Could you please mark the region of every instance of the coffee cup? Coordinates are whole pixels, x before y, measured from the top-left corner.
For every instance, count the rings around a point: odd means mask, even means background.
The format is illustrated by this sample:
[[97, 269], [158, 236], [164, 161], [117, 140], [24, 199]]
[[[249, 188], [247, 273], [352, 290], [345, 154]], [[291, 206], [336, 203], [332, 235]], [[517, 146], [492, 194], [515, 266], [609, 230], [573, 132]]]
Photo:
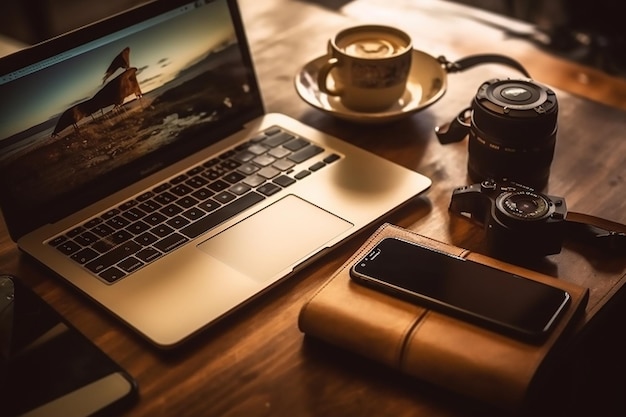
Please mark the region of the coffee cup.
[[[345, 107], [354, 111], [367, 112], [384, 111], [397, 103], [405, 91], [412, 60], [412, 40], [408, 34], [396, 28], [378, 25], [363, 25], [342, 30], [329, 40], [327, 59], [320, 68], [317, 81], [319, 90], [331, 96], [338, 96]], [[334, 82], [331, 85], [329, 78]]]

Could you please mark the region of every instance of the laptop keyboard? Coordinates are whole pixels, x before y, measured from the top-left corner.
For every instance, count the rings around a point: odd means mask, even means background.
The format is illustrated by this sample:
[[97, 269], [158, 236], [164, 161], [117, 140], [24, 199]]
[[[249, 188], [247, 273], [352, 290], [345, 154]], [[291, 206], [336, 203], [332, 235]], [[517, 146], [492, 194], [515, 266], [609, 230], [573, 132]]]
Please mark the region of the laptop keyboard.
[[[52, 239], [49, 243], [67, 256], [107, 282], [112, 283], [135, 271], [270, 196], [319, 170], [340, 158], [336, 153], [326, 154], [324, 149], [306, 139], [275, 126], [261, 132], [245, 143], [195, 167], [180, 175], [115, 207]], [[318, 155], [324, 157], [311, 163], [306, 162]]]

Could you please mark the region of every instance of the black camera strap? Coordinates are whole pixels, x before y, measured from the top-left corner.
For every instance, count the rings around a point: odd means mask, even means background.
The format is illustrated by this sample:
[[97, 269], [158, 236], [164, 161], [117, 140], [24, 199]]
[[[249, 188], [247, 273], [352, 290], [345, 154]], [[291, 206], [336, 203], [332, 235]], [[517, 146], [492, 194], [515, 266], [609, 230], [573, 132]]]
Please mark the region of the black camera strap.
[[531, 78], [529, 73], [519, 62], [512, 58], [504, 55], [496, 54], [479, 54], [475, 55], [471, 55], [460, 59], [456, 61], [449, 61], [443, 56], [439, 56], [438, 60], [444, 67], [448, 73], [453, 73], [463, 71], [472, 67], [483, 64], [499, 64], [511, 67], [517, 70], [527, 77]]
[[461, 141], [470, 132], [470, 124], [469, 120], [471, 116], [471, 107], [467, 107], [458, 114], [451, 122], [435, 127], [435, 133], [441, 144], [448, 144]]
[[622, 253], [626, 252], [626, 225], [614, 222], [609, 220], [586, 214], [574, 212], [568, 212], [566, 218], [566, 232], [568, 238], [599, 248], [614, 252]]

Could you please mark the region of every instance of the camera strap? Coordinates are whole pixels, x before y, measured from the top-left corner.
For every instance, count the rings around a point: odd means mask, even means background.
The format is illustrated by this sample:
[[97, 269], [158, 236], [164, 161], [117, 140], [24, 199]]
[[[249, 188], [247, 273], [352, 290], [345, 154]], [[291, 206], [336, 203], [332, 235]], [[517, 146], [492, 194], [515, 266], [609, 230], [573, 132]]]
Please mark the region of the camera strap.
[[626, 225], [583, 213], [572, 212], [568, 212], [566, 218], [566, 229], [567, 237], [584, 243], [589, 245], [614, 252], [626, 252]]
[[460, 112], [451, 122], [435, 127], [435, 133], [441, 144], [448, 144], [461, 141], [470, 132], [470, 127], [471, 107], [468, 107]]
[[465, 57], [453, 62], [448, 60], [443, 56], [439, 56], [437, 59], [444, 67], [448, 73], [453, 73], [463, 71], [472, 67], [483, 64], [488, 64], [493, 63], [508, 66], [517, 70], [527, 77], [531, 78], [529, 73], [519, 62], [512, 58], [504, 55], [496, 54], [478, 54], [476, 55], [472, 55]]

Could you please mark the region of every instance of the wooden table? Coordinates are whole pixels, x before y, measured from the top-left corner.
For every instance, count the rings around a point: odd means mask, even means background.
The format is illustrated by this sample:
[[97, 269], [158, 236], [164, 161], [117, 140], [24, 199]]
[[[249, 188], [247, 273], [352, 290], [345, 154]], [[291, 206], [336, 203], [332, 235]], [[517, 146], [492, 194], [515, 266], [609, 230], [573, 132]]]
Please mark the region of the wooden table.
[[[467, 142], [441, 146], [434, 135], [434, 127], [451, 119], [469, 103], [480, 83], [491, 78], [519, 77], [514, 71], [498, 65], [489, 65], [450, 75], [447, 94], [431, 108], [390, 125], [364, 126], [338, 120], [311, 108], [298, 98], [292, 83], [295, 75], [304, 63], [324, 53], [326, 40], [338, 30], [356, 24], [373, 22], [398, 26], [412, 35], [416, 48], [454, 60], [470, 54], [492, 52], [509, 54], [524, 64], [537, 81], [555, 87], [560, 106], [557, 148], [547, 193], [566, 197], [568, 209], [626, 223], [626, 113], [626, 81], [554, 57], [519, 40], [504, 39], [502, 32], [480, 21], [487, 18], [500, 23], [525, 25], [444, 1], [417, 2], [409, 0], [356, 0], [350, 3], [283, 0], [240, 0], [267, 110], [282, 112], [432, 178], [432, 190], [379, 222], [388, 221], [440, 240], [481, 252], [485, 250], [482, 230], [462, 220], [451, 217], [447, 210], [452, 188], [466, 183]], [[358, 247], [373, 228], [362, 233], [277, 288], [176, 351], [165, 353], [156, 351], [127, 328], [79, 294], [39, 269], [16, 249], [3, 227], [0, 231], [0, 271], [18, 275], [138, 380], [141, 398], [124, 416], [385, 416], [502, 414], [496, 411], [402, 375], [361, 358], [304, 337], [295, 324], [300, 308], [313, 292]], [[613, 318], [626, 309], [619, 290], [626, 279], [626, 261], [576, 243], [567, 243], [561, 253], [525, 266], [591, 288], [590, 301], [577, 333], [580, 341], [555, 369], [566, 378], [557, 378], [534, 412], [564, 414], [602, 412], [623, 405], [624, 379], [622, 354], [624, 329]], [[622, 378], [618, 385], [607, 384], [595, 390], [580, 381], [593, 376], [595, 388], [612, 372]], [[610, 363], [606, 374], [597, 374], [595, 368]], [[334, 10], [334, 4], [346, 4]]]

